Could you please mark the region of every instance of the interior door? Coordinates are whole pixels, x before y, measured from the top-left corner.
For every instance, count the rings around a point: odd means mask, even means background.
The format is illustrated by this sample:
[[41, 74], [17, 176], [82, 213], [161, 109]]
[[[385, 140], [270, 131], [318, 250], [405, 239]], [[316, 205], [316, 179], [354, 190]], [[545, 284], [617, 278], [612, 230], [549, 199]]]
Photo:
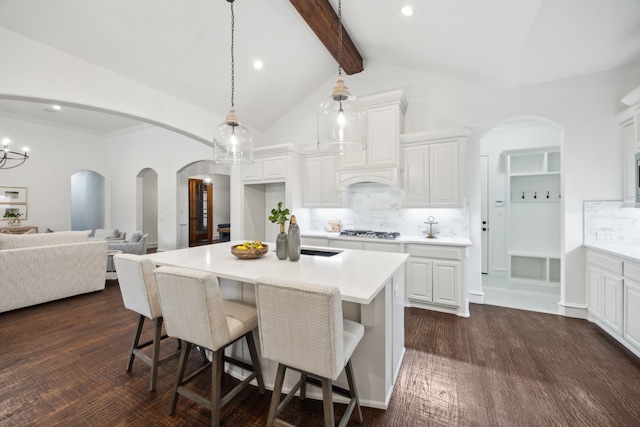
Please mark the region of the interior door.
[[195, 179], [189, 178], [188, 182], [189, 190], [189, 246], [211, 243], [213, 234], [213, 208], [212, 185], [200, 179]]
[[488, 216], [488, 156], [480, 156], [481, 170], [481, 273], [488, 274], [489, 267], [488, 262], [489, 257], [488, 250], [489, 231]]

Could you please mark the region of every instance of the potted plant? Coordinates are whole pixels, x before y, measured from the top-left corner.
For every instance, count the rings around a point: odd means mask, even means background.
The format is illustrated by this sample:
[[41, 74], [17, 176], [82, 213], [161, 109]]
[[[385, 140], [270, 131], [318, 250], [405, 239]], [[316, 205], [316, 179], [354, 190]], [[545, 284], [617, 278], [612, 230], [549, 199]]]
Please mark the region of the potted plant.
[[282, 260], [287, 259], [287, 235], [285, 232], [285, 223], [289, 218], [290, 212], [288, 208], [283, 208], [283, 202], [278, 202], [277, 208], [271, 209], [271, 215], [267, 218], [273, 223], [278, 223], [280, 226], [280, 232], [277, 237], [276, 242], [276, 254], [278, 259]]
[[23, 214], [19, 212], [9, 211], [11, 210], [6, 210], [4, 214], [4, 218], [8, 218], [11, 219], [8, 224], [9, 225], [19, 225], [20, 223], [20, 218]]

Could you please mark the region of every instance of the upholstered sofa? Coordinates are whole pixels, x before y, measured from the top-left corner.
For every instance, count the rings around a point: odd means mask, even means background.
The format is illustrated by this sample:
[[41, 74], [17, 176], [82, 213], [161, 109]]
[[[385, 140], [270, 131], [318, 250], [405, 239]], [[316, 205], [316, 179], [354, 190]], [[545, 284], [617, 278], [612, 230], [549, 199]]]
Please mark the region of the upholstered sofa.
[[89, 241], [89, 232], [70, 231], [63, 232], [20, 235], [0, 234], [0, 313], [37, 304], [104, 289], [105, 285], [107, 256], [107, 241]]
[[123, 232], [118, 229], [96, 229], [92, 234], [88, 240], [105, 240], [113, 242], [114, 241], [119, 241], [124, 242], [126, 238], [126, 232]]
[[150, 236], [147, 234], [143, 234], [139, 231], [135, 231], [131, 236], [130, 240], [121, 242], [108, 241], [108, 250], [118, 250], [124, 253], [143, 255], [147, 253], [148, 237]]

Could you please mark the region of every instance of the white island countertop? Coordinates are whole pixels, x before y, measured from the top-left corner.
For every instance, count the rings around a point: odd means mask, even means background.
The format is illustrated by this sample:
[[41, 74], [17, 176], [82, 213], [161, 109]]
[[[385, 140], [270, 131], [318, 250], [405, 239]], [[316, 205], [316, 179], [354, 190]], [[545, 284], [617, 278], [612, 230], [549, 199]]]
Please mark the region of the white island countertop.
[[440, 237], [436, 236], [435, 238], [426, 238], [426, 235], [402, 235], [394, 239], [381, 239], [369, 238], [346, 236], [342, 236], [338, 233], [334, 232], [314, 231], [308, 231], [300, 233], [302, 237], [313, 237], [326, 238], [330, 240], [347, 240], [367, 242], [394, 243], [399, 243], [404, 244], [409, 243], [431, 245], [454, 246], [471, 246], [473, 242], [468, 238]]
[[269, 252], [259, 259], [240, 259], [231, 254], [230, 250], [233, 245], [243, 243], [240, 241], [206, 245], [145, 255], [142, 257], [150, 259], [157, 265], [165, 265], [178, 266], [211, 272], [222, 278], [255, 284], [258, 277], [264, 276], [284, 278], [316, 284], [335, 286], [339, 288], [344, 301], [362, 304], [369, 304], [383, 288], [387, 280], [405, 263], [409, 256], [405, 254], [331, 248], [321, 248], [326, 251], [339, 252], [332, 257], [301, 255], [300, 261], [278, 260], [275, 253], [275, 243], [266, 242], [269, 246]]

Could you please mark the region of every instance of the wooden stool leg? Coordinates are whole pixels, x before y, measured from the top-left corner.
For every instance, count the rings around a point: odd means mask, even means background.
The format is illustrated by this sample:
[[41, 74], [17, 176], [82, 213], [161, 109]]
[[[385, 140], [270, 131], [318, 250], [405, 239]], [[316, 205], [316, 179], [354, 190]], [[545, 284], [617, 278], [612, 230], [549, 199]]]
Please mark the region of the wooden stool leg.
[[327, 378], [322, 378], [323, 403], [324, 415], [324, 425], [327, 427], [335, 427], [334, 414], [333, 402], [332, 395], [332, 387], [331, 380]]
[[157, 379], [157, 374], [159, 362], [160, 354], [160, 346], [162, 334], [162, 317], [157, 317], [154, 322], [154, 336], [151, 359], [151, 367], [150, 391], [154, 391], [156, 387]]
[[131, 371], [133, 362], [135, 357], [134, 351], [138, 346], [139, 341], [144, 322], [146, 316], [139, 315], [136, 332], [134, 336], [134, 339], [132, 344], [130, 353], [126, 369], [126, 371]]
[[301, 378], [302, 382], [299, 395], [300, 399], [301, 400], [305, 400], [306, 396], [307, 375], [307, 374], [303, 372], [301, 374]]
[[259, 357], [258, 356], [256, 344], [255, 339], [254, 331], [251, 331], [246, 337], [247, 342], [254, 370], [256, 373], [256, 378], [258, 385], [258, 389], [260, 394], [265, 394], [265, 389]]
[[222, 373], [224, 365], [223, 355], [224, 357], [224, 347], [218, 350], [213, 352], [212, 363], [212, 387], [211, 410], [211, 425], [215, 427], [220, 425], [221, 404], [222, 394]]
[[276, 416], [280, 400], [280, 396], [282, 391], [283, 382], [285, 375], [286, 370], [286, 366], [282, 364], [278, 364], [277, 374], [274, 385], [272, 397], [270, 405], [267, 423], [267, 427], [272, 427]]
[[175, 413], [177, 403], [178, 395], [178, 389], [182, 384], [182, 382], [186, 368], [188, 360], [189, 353], [191, 349], [191, 343], [185, 341], [186, 345], [184, 345], [181, 351], [180, 360], [179, 360], [175, 383], [171, 401], [170, 404], [169, 414], [172, 415]]

